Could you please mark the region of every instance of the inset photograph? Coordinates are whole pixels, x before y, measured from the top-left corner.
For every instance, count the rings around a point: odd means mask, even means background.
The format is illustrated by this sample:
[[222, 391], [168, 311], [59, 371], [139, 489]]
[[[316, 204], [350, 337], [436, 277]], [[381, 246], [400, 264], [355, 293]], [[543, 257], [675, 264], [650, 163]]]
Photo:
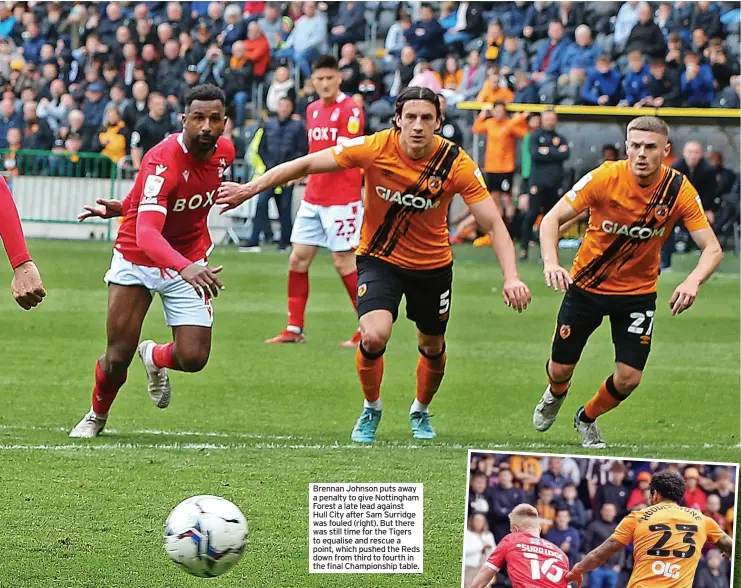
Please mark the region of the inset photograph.
[[735, 514], [737, 509], [738, 464], [665, 461], [560, 455], [470, 451], [461, 588], [550, 588], [576, 586], [587, 588], [663, 587], [684, 588], [729, 588], [734, 585], [733, 555]]

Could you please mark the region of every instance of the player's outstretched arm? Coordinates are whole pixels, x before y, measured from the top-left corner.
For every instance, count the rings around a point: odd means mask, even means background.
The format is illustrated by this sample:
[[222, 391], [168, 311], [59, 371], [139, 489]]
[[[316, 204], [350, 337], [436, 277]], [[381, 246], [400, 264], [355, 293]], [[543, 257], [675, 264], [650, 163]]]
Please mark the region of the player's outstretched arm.
[[679, 314], [685, 311], [694, 303], [701, 285], [708, 280], [718, 267], [723, 257], [722, 249], [714, 232], [710, 227], [690, 232], [691, 237], [701, 250], [701, 254], [696, 267], [689, 275], [675, 290], [669, 302], [670, 307], [673, 315]]
[[11, 290], [14, 298], [21, 307], [28, 310], [40, 304], [46, 293], [44, 289], [38, 269], [30, 257], [25, 240], [19, 215], [10, 190], [4, 180], [0, 179], [0, 235], [9, 261], [14, 272], [14, 276], [11, 285]]
[[543, 260], [545, 281], [547, 286], [565, 292], [573, 281], [566, 269], [560, 266], [558, 259], [558, 243], [560, 236], [561, 226], [576, 218], [580, 214], [566, 200], [561, 199], [556, 204], [542, 219], [540, 227], [540, 236], [541, 256]]
[[124, 215], [123, 214], [123, 201], [100, 199], [96, 199], [96, 206], [88, 205], [83, 205], [84, 211], [78, 215], [78, 221], [81, 222], [89, 218], [95, 217], [97, 218], [108, 219]]
[[490, 585], [496, 574], [496, 571], [488, 565], [484, 565], [480, 570], [477, 575], [474, 579], [471, 585], [471, 588], [488, 588]]
[[494, 202], [490, 197], [484, 200], [469, 204], [469, 210], [480, 227], [490, 234], [492, 239], [492, 247], [499, 261], [504, 278], [503, 295], [505, 303], [520, 312], [526, 309], [531, 300], [530, 290], [519, 278], [517, 270], [515, 248], [500, 214]]
[[583, 574], [594, 570], [601, 566], [602, 564], [625, 547], [624, 545], [613, 537], [610, 537], [583, 558], [582, 561], [576, 564], [565, 578], [567, 582], [576, 582], [577, 587], [581, 586]]
[[268, 189], [287, 184], [291, 181], [308, 175], [332, 172], [342, 169], [335, 159], [332, 153], [332, 147], [279, 165], [271, 169], [257, 179], [242, 185], [231, 182], [225, 182], [218, 188], [216, 204], [224, 206], [221, 213], [237, 207], [250, 198]]
[[715, 547], [719, 549], [723, 555], [730, 559], [731, 559], [733, 550], [733, 540], [728, 534], [724, 534], [722, 538], [715, 543]]

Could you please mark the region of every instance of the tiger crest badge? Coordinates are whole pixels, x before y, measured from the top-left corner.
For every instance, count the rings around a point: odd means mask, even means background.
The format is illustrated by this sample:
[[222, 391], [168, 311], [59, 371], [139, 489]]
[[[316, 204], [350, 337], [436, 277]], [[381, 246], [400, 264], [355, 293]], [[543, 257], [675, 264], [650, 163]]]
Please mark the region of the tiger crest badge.
[[438, 176], [431, 176], [428, 181], [428, 189], [432, 192], [439, 192], [442, 186], [442, 179]]

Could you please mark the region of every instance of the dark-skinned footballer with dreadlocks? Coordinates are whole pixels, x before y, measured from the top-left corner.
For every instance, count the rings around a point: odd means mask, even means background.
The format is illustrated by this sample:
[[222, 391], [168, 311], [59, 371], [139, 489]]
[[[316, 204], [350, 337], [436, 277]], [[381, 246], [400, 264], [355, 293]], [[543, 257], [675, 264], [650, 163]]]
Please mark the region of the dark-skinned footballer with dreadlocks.
[[448, 209], [454, 195], [460, 194], [481, 228], [491, 234], [493, 249], [499, 261], [504, 278], [503, 298], [506, 305], [522, 312], [531, 300], [530, 292], [517, 273], [515, 249], [478, 167], [464, 150], [435, 133], [442, 121], [438, 96], [427, 88], [408, 87], [397, 97], [392, 128], [369, 136], [355, 138], [338, 145], [277, 166], [255, 180], [243, 185], [224, 183], [219, 189], [216, 203], [232, 209], [262, 191], [307, 175], [332, 172], [343, 169], [360, 168], [365, 172], [364, 216], [357, 251], [359, 324], [362, 340], [356, 351], [356, 367], [365, 399], [363, 411], [352, 432], [352, 441], [363, 443], [373, 443], [382, 414], [380, 391], [384, 366], [384, 355], [398, 311], [402, 296], [406, 297], [407, 318], [416, 323], [419, 354], [417, 369], [416, 397], [410, 408], [410, 421], [414, 438], [431, 440], [436, 434], [430, 423], [428, 408], [443, 379], [446, 361], [445, 333], [451, 309], [453, 255], [449, 244]]
[[[108, 286], [107, 348], [96, 364], [91, 409], [70, 433], [71, 437], [96, 437], [103, 430], [113, 401], [126, 380], [128, 367], [138, 349], [147, 374], [149, 396], [158, 408], [169, 406], [171, 389], [167, 369], [196, 373], [205, 367], [210, 353], [213, 312], [211, 301], [224, 288], [216, 275], [221, 268], [208, 268], [207, 257], [213, 247], [207, 226], [207, 218], [224, 174], [234, 160], [235, 150], [231, 141], [221, 136], [226, 122], [224, 92], [214, 85], [197, 85], [186, 93], [182, 132], [167, 137], [144, 155], [134, 186], [123, 201], [98, 200], [97, 206], [87, 206], [78, 219], [123, 217], [114, 246], [113, 258], [105, 279]], [[161, 296], [167, 324], [172, 330], [175, 341], [162, 345], [146, 340], [139, 343], [143, 322], [155, 292]]]

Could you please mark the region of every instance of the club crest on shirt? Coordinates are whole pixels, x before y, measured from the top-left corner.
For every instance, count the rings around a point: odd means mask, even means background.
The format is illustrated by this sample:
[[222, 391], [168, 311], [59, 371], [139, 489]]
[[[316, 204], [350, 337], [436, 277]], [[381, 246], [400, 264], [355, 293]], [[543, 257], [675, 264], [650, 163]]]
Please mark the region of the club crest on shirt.
[[339, 118], [340, 114], [340, 110], [341, 109], [337, 108], [332, 113], [330, 117], [330, 121], [332, 122], [336, 122]]
[[428, 187], [429, 191], [433, 192], [437, 192], [441, 189], [442, 185], [442, 179], [438, 176], [431, 176], [428, 180]]
[[554, 137], [552, 141], [554, 146], [558, 147], [560, 144], [560, 138], [556, 136], [557, 137]]
[[566, 339], [570, 336], [571, 332], [571, 327], [568, 325], [562, 325], [559, 330], [559, 334], [562, 339]]
[[653, 208], [653, 213], [656, 219], [660, 221], [664, 220], [668, 216], [669, 208], [667, 205], [658, 205]]

